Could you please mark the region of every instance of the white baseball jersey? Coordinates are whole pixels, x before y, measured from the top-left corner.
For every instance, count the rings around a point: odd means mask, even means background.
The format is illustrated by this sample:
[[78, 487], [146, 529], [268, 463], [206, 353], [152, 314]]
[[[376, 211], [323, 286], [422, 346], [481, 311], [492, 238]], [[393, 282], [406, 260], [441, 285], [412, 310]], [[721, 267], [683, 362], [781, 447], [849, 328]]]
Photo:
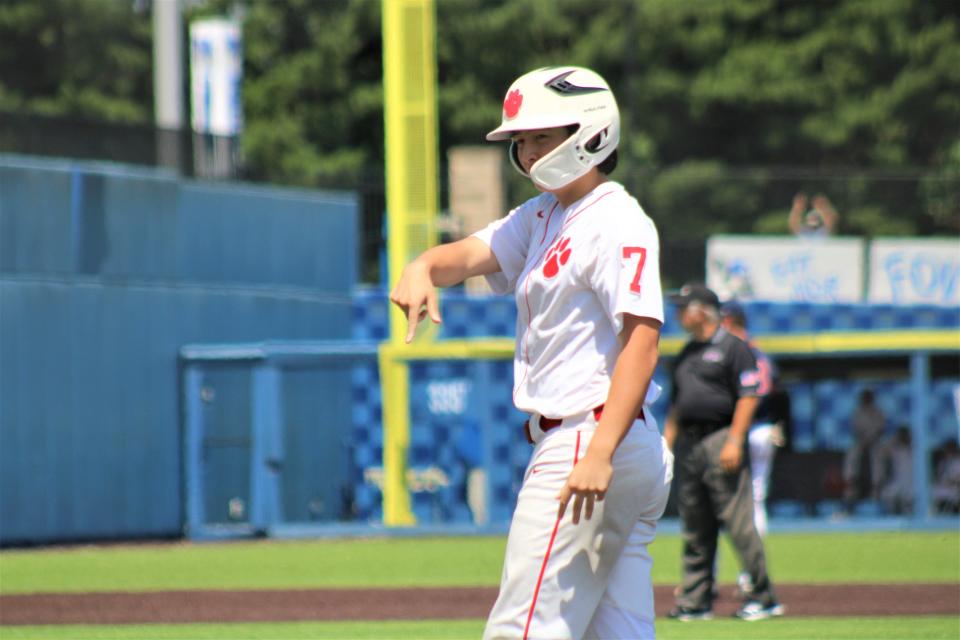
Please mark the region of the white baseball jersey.
[[[620, 346], [618, 340], [624, 313], [664, 320], [659, 271], [659, 242], [654, 224], [618, 183], [606, 182], [564, 210], [549, 192], [530, 200], [475, 235], [493, 249], [502, 271], [487, 278], [496, 292], [515, 291], [518, 311], [514, 398], [517, 407], [532, 414], [528, 430], [535, 443], [511, 523], [499, 595], [487, 622], [484, 638], [654, 638], [654, 608], [649, 543], [655, 538], [656, 524], [666, 505], [672, 474], [672, 458], [648, 410], [632, 426], [614, 455], [612, 480], [604, 500], [596, 504], [592, 519], [572, 524], [572, 508], [559, 520], [557, 496], [578, 460], [586, 453], [598, 422], [593, 409], [605, 403]], [[563, 418], [560, 425], [547, 431], [540, 428], [540, 417]], [[659, 390], [653, 382], [645, 403], [652, 402]]]
[[518, 307], [514, 402], [520, 410], [555, 418], [572, 416], [604, 403], [608, 393], [610, 380], [619, 350], [618, 336], [622, 328], [624, 313], [663, 321], [663, 302], [659, 272], [659, 243], [655, 225], [619, 183], [606, 182], [564, 210], [553, 195], [547, 192], [523, 204], [474, 235], [490, 246], [502, 270], [486, 278], [496, 293], [514, 291]]

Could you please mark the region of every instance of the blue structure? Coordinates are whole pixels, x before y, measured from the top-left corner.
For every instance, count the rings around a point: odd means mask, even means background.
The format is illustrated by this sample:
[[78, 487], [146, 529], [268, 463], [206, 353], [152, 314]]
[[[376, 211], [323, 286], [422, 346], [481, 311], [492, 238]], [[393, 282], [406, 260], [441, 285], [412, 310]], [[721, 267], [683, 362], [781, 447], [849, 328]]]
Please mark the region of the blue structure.
[[[410, 367], [411, 428], [407, 467], [413, 510], [420, 526], [445, 528], [470, 526], [475, 517], [466, 498], [468, 472], [477, 465], [485, 467], [489, 522], [495, 528], [508, 522], [530, 450], [520, 427], [526, 417], [512, 406], [512, 362], [508, 359], [488, 361], [440, 360], [413, 362]], [[354, 315], [357, 340], [343, 343], [278, 343], [184, 348], [184, 355], [198, 366], [215, 361], [236, 361], [251, 354], [264, 366], [273, 366], [283, 375], [283, 360], [294, 358], [305, 368], [338, 363], [340, 381], [351, 380], [348, 461], [349, 502], [338, 520], [355, 525], [378, 527], [382, 519], [380, 486], [383, 454], [382, 406], [375, 352], [379, 337], [386, 335], [386, 292], [378, 289], [358, 290]], [[951, 393], [960, 380], [956, 375], [929, 379], [929, 354], [899, 355], [903, 376], [889, 377], [889, 362], [873, 376], [847, 378], [848, 371], [831, 359], [826, 368], [815, 366], [815, 376], [788, 384], [794, 399], [794, 450], [815, 457], [822, 452], [841, 453], [850, 443], [848, 420], [862, 386], [875, 387], [882, 408], [891, 417], [890, 430], [901, 420], [923, 425], [927, 442], [934, 446], [958, 431]], [[453, 292], [443, 296], [444, 334], [471, 337], [489, 336], [504, 326], [512, 328], [513, 302], [507, 298], [472, 298]], [[318, 535], [346, 529], [329, 527], [331, 520], [307, 521], [283, 516], [262, 525], [271, 535]], [[941, 319], [949, 329], [958, 311], [931, 310], [927, 316]], [[923, 492], [928, 482], [921, 469], [918, 503], [929, 504]], [[814, 507], [828, 516], [831, 502], [824, 495]], [[662, 422], [667, 404], [663, 401], [654, 406], [655, 417]], [[660, 384], [669, 387], [664, 367], [655, 374]], [[786, 502], [774, 513], [786, 513], [794, 504]], [[830, 318], [829, 308], [817, 308], [820, 317]], [[265, 464], [254, 463], [259, 472], [266, 475]], [[219, 528], [206, 526], [207, 533], [216, 534]], [[818, 359], [808, 354], [798, 361]], [[803, 515], [802, 506], [793, 515]], [[804, 469], [811, 477], [815, 469]]]
[[186, 346], [180, 351], [183, 362], [185, 533], [197, 537], [252, 535], [289, 522], [330, 524], [348, 514], [352, 500], [349, 492], [356, 482], [351, 459], [351, 412], [355, 407], [349, 370], [362, 370], [376, 363], [377, 345], [346, 342], [271, 342], [243, 345]]
[[[0, 155], [0, 544], [100, 539], [302, 533], [377, 527], [381, 521], [382, 405], [376, 350], [388, 331], [386, 290], [357, 287], [357, 202], [348, 194], [188, 182], [162, 172]], [[512, 362], [448, 360], [414, 362], [410, 368], [411, 420], [408, 479], [418, 522], [446, 529], [471, 526], [475, 517], [465, 496], [471, 469], [485, 467], [489, 523], [496, 528], [508, 520], [529, 452], [520, 427], [525, 417], [511, 405]], [[795, 449], [802, 453], [844, 450], [850, 441], [847, 421], [861, 387], [872, 386], [893, 427], [905, 422], [920, 428], [914, 443], [920, 455], [959, 433], [952, 393], [960, 381], [956, 351], [943, 355], [905, 349], [877, 360], [868, 353], [813, 362], [808, 354], [781, 354], [793, 403]], [[750, 303], [747, 308], [755, 335], [960, 328], [960, 308]], [[511, 298], [476, 298], [452, 290], [444, 294], [442, 338], [511, 337], [517, 312]], [[915, 464], [919, 522], [923, 517], [926, 464]], [[663, 334], [676, 338], [681, 332], [669, 312]], [[666, 402], [654, 406], [655, 417], [662, 422]], [[666, 387], [665, 368], [655, 378]]]
[[[469, 416], [489, 416], [482, 425], [493, 465], [489, 470], [492, 519], [509, 516], [529, 450], [520, 428], [525, 417], [511, 405], [512, 363], [433, 361], [411, 366], [411, 433], [410, 466], [416, 469], [440, 468], [449, 471], [449, 488], [413, 493], [413, 507], [419, 522], [468, 522], [470, 515], [463, 500], [462, 463], [458, 461], [454, 445]], [[786, 382], [793, 404], [793, 449], [798, 452], [843, 451], [851, 444], [849, 421], [860, 390], [868, 386], [877, 390], [877, 402], [889, 419], [888, 432], [903, 424], [924, 425], [922, 438], [915, 438], [915, 450], [923, 452], [958, 436], [959, 428], [953, 394], [960, 381], [957, 365], [960, 341], [955, 351], [940, 357], [948, 363], [947, 371], [930, 378], [930, 356], [925, 352], [888, 354], [872, 374], [861, 361], [877, 354], [860, 354], [859, 360], [844, 355], [830, 360], [825, 367], [817, 363], [821, 356], [783, 354], [779, 358], [784, 369], [805, 361], [814, 373], [795, 374]], [[778, 304], [755, 302], [745, 304], [754, 335], [838, 331], [882, 331], [894, 329], [957, 329], [960, 325], [960, 309], [947, 307], [902, 307], [867, 305]], [[443, 295], [441, 338], [470, 338], [514, 335], [515, 306], [511, 297], [477, 298], [452, 290]], [[355, 315], [357, 339], [380, 340], [388, 335], [386, 290], [368, 289], [357, 291]], [[382, 436], [379, 422], [354, 421], [354, 463], [361, 469], [381, 459]], [[380, 493], [368, 483], [357, 489], [357, 515], [376, 522], [380, 517]], [[458, 411], [430, 409], [430, 387], [464, 395]], [[924, 474], [929, 464], [915, 464], [918, 511], [926, 509], [929, 480]], [[365, 394], [363, 408], [354, 410], [363, 418], [380, 413], [379, 397]], [[669, 308], [663, 334], [669, 338], [683, 335]], [[655, 372], [655, 380], [669, 393], [668, 361]], [[654, 406], [654, 416], [662, 425], [668, 405], [663, 399]], [[891, 377], [891, 367], [901, 371]]]
[[[357, 277], [358, 207], [354, 195], [184, 182], [166, 173], [108, 165], [43, 161], [7, 156], [0, 157], [0, 514], [0, 543], [86, 539], [181, 536], [184, 519], [179, 348], [191, 342], [350, 338], [353, 290]], [[241, 454], [246, 436], [239, 436], [215, 473], [236, 474], [249, 465]], [[218, 370], [224, 395], [248, 373]], [[233, 416], [224, 415], [222, 425], [234, 425]], [[244, 413], [247, 409], [232, 407], [223, 411]]]

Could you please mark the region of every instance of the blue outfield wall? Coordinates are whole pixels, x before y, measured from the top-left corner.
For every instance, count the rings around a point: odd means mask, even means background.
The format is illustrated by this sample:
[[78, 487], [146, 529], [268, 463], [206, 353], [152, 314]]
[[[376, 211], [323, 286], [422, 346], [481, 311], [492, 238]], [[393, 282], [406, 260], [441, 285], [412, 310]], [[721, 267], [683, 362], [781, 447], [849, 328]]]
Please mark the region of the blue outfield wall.
[[356, 236], [359, 224], [355, 194], [183, 181], [163, 171], [136, 169], [120, 165], [48, 161], [0, 154], [0, 273], [91, 275], [103, 280], [122, 280], [280, 286], [349, 295], [356, 283], [358, 271]]
[[0, 155], [0, 543], [181, 535], [184, 518], [179, 349], [190, 342], [244, 342], [271, 339], [348, 339], [352, 332], [352, 291], [357, 278], [358, 205], [353, 194], [186, 182], [162, 172], [90, 163], [72, 163]]
[[[435, 360], [412, 364], [410, 371], [411, 440], [408, 460], [414, 484], [412, 507], [419, 524], [466, 523], [474, 516], [467, 505], [467, 472], [485, 454], [484, 464], [495, 461], [488, 469], [489, 521], [502, 523], [509, 517], [530, 451], [520, 429], [525, 417], [512, 406], [512, 361], [482, 362]], [[792, 400], [794, 452], [844, 451], [852, 442], [849, 423], [860, 390], [869, 386], [877, 391], [878, 404], [888, 417], [887, 432], [912, 421], [913, 393], [909, 359], [901, 356], [898, 365], [885, 364], [871, 369], [862, 364], [846, 369], [835, 360], [790, 378], [786, 385]], [[881, 331], [895, 329], [957, 329], [960, 325], [960, 309], [954, 307], [871, 305], [778, 304], [752, 301], [744, 304], [755, 333], [799, 334], [821, 331]], [[381, 401], [375, 363], [355, 368], [352, 464], [354, 513], [359, 519], [377, 523], [382, 518], [380, 490], [375, 472], [382, 463]], [[451, 289], [441, 297], [441, 339], [515, 336], [516, 308], [512, 297], [472, 297]], [[960, 433], [953, 393], [960, 383], [955, 366], [945, 374], [932, 378], [927, 391], [927, 442], [932, 449]], [[354, 315], [357, 340], [378, 341], [388, 336], [388, 293], [378, 287], [357, 291]], [[652, 407], [654, 416], [661, 426], [667, 412], [669, 388], [669, 358], [663, 359], [654, 376], [664, 389], [664, 397]], [[672, 338], [683, 335], [668, 304], [663, 334]]]
[[[102, 164], [61, 162], [0, 155], [0, 544], [193, 535], [192, 524], [211, 534], [277, 533], [277, 525], [351, 523], [362, 527], [381, 523], [382, 405], [375, 346], [387, 336], [388, 300], [383, 288], [356, 288], [358, 209], [354, 195], [184, 181], [166, 173]], [[465, 362], [451, 359], [411, 364], [411, 438], [409, 474], [414, 510], [420, 525], [448, 527], [470, 523], [474, 516], [467, 499], [470, 471], [485, 463], [489, 523], [501, 526], [509, 516], [529, 450], [520, 428], [524, 418], [511, 404], [511, 360]], [[848, 418], [860, 387], [873, 385], [892, 428], [914, 415], [917, 388], [912, 386], [906, 358], [901, 363], [839, 372], [836, 359], [789, 381], [794, 417], [794, 444], [797, 451], [841, 450], [849, 444]], [[750, 303], [747, 307], [757, 334], [960, 327], [960, 308]], [[514, 336], [516, 309], [510, 297], [470, 297], [455, 289], [444, 294], [442, 338]], [[928, 443], [933, 447], [959, 430], [951, 393], [959, 381], [955, 364], [933, 371], [926, 390]], [[669, 311], [664, 334], [681, 335]], [[662, 422], [666, 401], [654, 405], [654, 416]], [[655, 377], [666, 386], [666, 368], [660, 367]]]
[[[189, 345], [183, 349], [189, 370], [202, 373], [210, 366], [245, 363], [250, 375], [276, 381], [254, 391], [273, 418], [251, 421], [265, 443], [258, 448], [273, 452], [252, 457], [250, 486], [260, 486], [259, 496], [245, 496], [259, 515], [244, 526], [229, 515], [225, 498], [232, 494], [206, 483], [208, 465], [199, 461], [188, 469], [190, 535], [200, 537], [261, 532], [283, 537], [326, 535], [337, 532], [382, 531], [383, 429], [382, 391], [375, 356], [378, 343], [387, 334], [387, 291], [361, 288], [355, 295], [354, 322], [356, 340], [338, 343], [274, 342], [240, 345]], [[451, 357], [410, 362], [410, 435], [406, 475], [419, 531], [465, 531], [477, 517], [468, 499], [475, 470], [481, 466], [486, 473], [479, 481], [486, 496], [486, 531], [501, 531], [510, 517], [530, 451], [521, 427], [525, 417], [512, 406], [512, 360], [508, 357], [496, 360], [464, 360]], [[917, 392], [910, 374], [913, 359], [900, 353], [900, 372], [891, 377], [889, 362], [871, 375], [851, 375], [833, 360], [807, 373], [814, 380], [789, 383], [795, 402], [794, 450], [822, 462], [824, 451], [840, 454], [849, 444], [849, 419], [859, 389], [868, 384], [879, 389], [880, 403], [890, 418], [889, 429], [914, 416]], [[468, 297], [453, 290], [442, 297], [443, 337], [487, 337], [514, 333], [515, 306], [509, 297]], [[960, 381], [955, 372], [936, 376], [920, 393], [919, 413], [923, 413], [930, 446], [956, 435], [958, 427], [951, 392]], [[347, 442], [334, 442], [296, 432], [298, 420], [318, 424], [342, 418], [344, 410], [350, 425]], [[802, 495], [795, 494], [791, 507], [795, 515], [807, 508], [827, 507], [826, 502], [806, 505], [809, 493], [822, 502], [819, 467], [807, 467], [796, 481], [804, 483]], [[220, 429], [216, 417], [206, 417], [202, 402], [193, 399], [194, 413], [188, 420], [188, 437], [197, 443], [206, 431]], [[340, 398], [310, 407], [302, 396], [317, 387], [307, 376], [331, 373], [324, 385], [337, 388]], [[913, 316], [939, 323], [931, 328], [955, 329], [960, 310], [928, 309]], [[292, 475], [288, 468], [312, 463], [325, 470], [323, 479]], [[297, 390], [289, 387], [290, 366], [298, 365], [307, 384]], [[814, 310], [816, 317], [844, 321], [844, 313], [828, 306]], [[877, 311], [875, 318], [897, 318], [898, 328], [911, 328], [901, 310], [890, 314]], [[653, 415], [661, 423], [668, 404], [664, 400], [653, 405]], [[666, 360], [655, 375], [667, 387]], [[758, 325], [767, 321], [764, 312], [757, 310]], [[797, 309], [793, 317], [804, 318], [804, 309]], [[269, 457], [281, 463], [270, 469]], [[677, 336], [670, 320], [668, 335]]]

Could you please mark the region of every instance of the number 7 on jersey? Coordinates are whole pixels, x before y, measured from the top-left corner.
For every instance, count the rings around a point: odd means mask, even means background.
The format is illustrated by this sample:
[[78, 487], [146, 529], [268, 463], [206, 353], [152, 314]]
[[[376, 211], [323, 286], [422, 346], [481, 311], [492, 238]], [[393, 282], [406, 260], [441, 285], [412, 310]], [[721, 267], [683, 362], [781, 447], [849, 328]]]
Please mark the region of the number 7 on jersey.
[[623, 259], [628, 260], [635, 255], [639, 256], [635, 273], [630, 285], [630, 291], [639, 294], [641, 290], [641, 278], [646, 258], [646, 248], [635, 246], [624, 246], [622, 249], [622, 255]]

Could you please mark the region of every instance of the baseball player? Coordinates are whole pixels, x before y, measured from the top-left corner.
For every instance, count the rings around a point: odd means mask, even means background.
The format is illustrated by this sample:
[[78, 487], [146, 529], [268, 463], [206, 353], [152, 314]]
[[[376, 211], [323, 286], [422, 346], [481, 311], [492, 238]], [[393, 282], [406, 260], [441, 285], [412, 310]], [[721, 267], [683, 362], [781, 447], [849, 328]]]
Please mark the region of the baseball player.
[[[762, 539], [766, 536], [768, 522], [766, 504], [770, 476], [777, 448], [784, 446], [785, 440], [783, 426], [787, 416], [777, 416], [772, 396], [778, 376], [776, 365], [750, 338], [748, 333], [746, 312], [736, 300], [730, 300], [721, 306], [722, 327], [729, 333], [746, 342], [756, 359], [758, 376], [757, 395], [759, 399], [747, 437], [751, 470], [754, 520], [757, 532]], [[745, 596], [752, 591], [752, 583], [748, 572], [741, 572], [738, 578], [738, 587]]]
[[663, 304], [659, 273], [659, 239], [654, 224], [622, 186], [606, 178], [615, 166], [620, 116], [610, 88], [600, 75], [580, 67], [551, 67], [529, 72], [513, 82], [504, 99], [501, 125], [487, 135], [488, 141], [508, 140], [511, 164], [542, 192], [471, 237], [428, 250], [406, 267], [390, 297], [408, 315], [410, 340], [419, 320], [427, 316], [440, 323], [435, 287], [453, 285], [472, 275], [485, 275], [495, 292], [514, 292], [518, 308], [514, 395], [515, 406], [531, 415], [524, 427], [533, 448], [510, 528], [500, 590], [486, 626], [484, 638], [654, 638], [654, 609], [649, 548], [667, 501], [672, 474], [672, 458], [647, 407], [660, 391], [651, 379], [657, 360]]

